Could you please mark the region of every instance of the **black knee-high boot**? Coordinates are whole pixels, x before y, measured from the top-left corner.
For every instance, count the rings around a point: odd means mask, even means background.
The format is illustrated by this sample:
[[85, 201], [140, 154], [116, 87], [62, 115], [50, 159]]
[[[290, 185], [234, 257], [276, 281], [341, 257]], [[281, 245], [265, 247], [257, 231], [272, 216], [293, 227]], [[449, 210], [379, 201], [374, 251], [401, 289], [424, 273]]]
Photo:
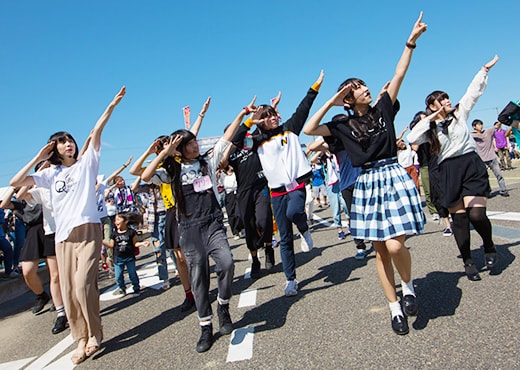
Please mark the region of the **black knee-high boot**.
[[481, 237], [483, 241], [484, 251], [487, 253], [492, 253], [496, 252], [492, 238], [492, 226], [486, 214], [486, 207], [470, 207], [466, 209], [470, 222]]
[[464, 263], [471, 259], [470, 244], [470, 221], [468, 216], [466, 212], [462, 213], [452, 213], [451, 215], [453, 222], [453, 233], [458, 247], [463, 259]]

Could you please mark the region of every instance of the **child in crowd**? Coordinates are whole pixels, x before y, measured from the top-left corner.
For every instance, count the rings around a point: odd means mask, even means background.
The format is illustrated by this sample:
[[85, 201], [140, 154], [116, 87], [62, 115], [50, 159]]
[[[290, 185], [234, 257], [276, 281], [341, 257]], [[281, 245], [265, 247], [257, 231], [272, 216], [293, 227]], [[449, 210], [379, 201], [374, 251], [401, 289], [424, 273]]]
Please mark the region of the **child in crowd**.
[[107, 247], [113, 249], [114, 261], [115, 277], [118, 288], [114, 293], [114, 296], [121, 297], [126, 295], [126, 285], [124, 279], [124, 269], [127, 268], [129, 277], [132, 283], [133, 287], [132, 297], [138, 297], [140, 293], [139, 279], [136, 270], [136, 257], [139, 246], [145, 247], [149, 245], [149, 241], [138, 242], [136, 231], [132, 228], [127, 226], [130, 219], [129, 215], [125, 213], [120, 213], [115, 216], [115, 229], [109, 242], [102, 242]]

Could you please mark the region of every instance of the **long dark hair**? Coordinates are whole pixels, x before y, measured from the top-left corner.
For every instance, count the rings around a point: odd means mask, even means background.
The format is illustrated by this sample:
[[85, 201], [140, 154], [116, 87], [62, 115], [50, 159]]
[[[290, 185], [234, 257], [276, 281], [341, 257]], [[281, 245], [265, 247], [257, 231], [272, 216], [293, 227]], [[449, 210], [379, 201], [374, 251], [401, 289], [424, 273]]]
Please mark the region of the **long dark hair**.
[[[427, 133], [427, 136], [431, 145], [430, 151], [432, 155], [438, 155], [440, 151], [441, 145], [438, 137], [437, 128], [437, 122], [430, 122], [430, 128]], [[429, 115], [436, 112], [429, 107], [436, 101], [440, 101], [444, 99], [449, 99], [449, 95], [444, 91], [436, 90], [431, 93], [426, 97], [425, 101], [426, 107], [425, 111], [426, 115]], [[451, 120], [456, 119], [456, 117], [454, 113], [458, 107], [458, 104], [457, 104], [454, 111], [449, 113], [447, 117], [446, 116], [446, 121], [451, 122]], [[442, 131], [447, 135], [447, 127], [449, 126], [449, 122]]]
[[[360, 145], [363, 151], [367, 150], [370, 144], [370, 140], [372, 135], [380, 130], [384, 125], [381, 114], [378, 110], [370, 106], [367, 113], [362, 116], [357, 116], [354, 111], [353, 106], [347, 105], [344, 108], [348, 115], [346, 123], [352, 132], [352, 135]], [[365, 82], [358, 78], [349, 78], [342, 83], [338, 88], [338, 92], [345, 86], [350, 84], [356, 86], [366, 86]], [[353, 92], [350, 92], [344, 99], [351, 99], [353, 96]]]
[[[186, 216], [185, 207], [185, 199], [182, 191], [181, 172], [181, 163], [172, 156], [168, 156], [163, 162], [163, 167], [168, 173], [172, 179], [171, 183], [174, 196], [178, 211], [182, 214]], [[196, 140], [196, 136], [191, 131], [184, 129], [174, 131], [171, 135], [171, 137], [175, 137], [179, 134], [182, 138], [181, 143], [177, 146], [177, 150], [182, 154], [185, 146], [188, 142], [194, 139]], [[204, 158], [209, 151], [203, 155], [199, 155], [198, 159], [201, 164], [201, 170], [204, 175], [208, 175], [208, 163]]]
[[[55, 133], [49, 138], [48, 143], [53, 142], [63, 142], [67, 139], [73, 141], [75, 145], [75, 152], [73, 156], [74, 159], [77, 159], [78, 153], [79, 151], [78, 146], [74, 138], [69, 133], [64, 131], [59, 132]], [[48, 160], [51, 164], [56, 165], [62, 165], [62, 158], [58, 152], [56, 144], [53, 148], [52, 155]]]

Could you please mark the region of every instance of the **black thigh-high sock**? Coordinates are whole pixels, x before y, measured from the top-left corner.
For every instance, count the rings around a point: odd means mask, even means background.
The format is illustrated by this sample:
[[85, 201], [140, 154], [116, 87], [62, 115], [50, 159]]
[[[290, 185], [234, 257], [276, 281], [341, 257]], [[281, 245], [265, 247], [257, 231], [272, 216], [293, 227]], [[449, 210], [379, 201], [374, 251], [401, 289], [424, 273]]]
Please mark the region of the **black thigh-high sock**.
[[470, 221], [468, 216], [466, 212], [462, 213], [452, 213], [451, 215], [453, 222], [453, 233], [458, 247], [463, 259], [464, 263], [471, 258], [470, 245]]
[[486, 214], [486, 207], [470, 207], [466, 209], [470, 222], [481, 237], [483, 241], [484, 249], [487, 253], [495, 252], [494, 244], [492, 238], [492, 226]]

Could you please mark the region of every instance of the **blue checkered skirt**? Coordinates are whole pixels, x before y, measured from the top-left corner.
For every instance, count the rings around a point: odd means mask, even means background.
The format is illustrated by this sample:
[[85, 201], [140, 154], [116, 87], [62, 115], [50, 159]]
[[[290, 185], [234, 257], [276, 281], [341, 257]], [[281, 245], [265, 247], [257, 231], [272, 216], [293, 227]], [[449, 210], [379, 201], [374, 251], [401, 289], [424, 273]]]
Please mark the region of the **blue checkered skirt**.
[[351, 210], [350, 230], [353, 238], [375, 241], [384, 241], [402, 235], [410, 235], [423, 233], [425, 218], [422, 208], [420, 195], [412, 179], [402, 166], [398, 164], [395, 158], [372, 162], [364, 165], [363, 170], [356, 182], [353, 194], [353, 202]]

